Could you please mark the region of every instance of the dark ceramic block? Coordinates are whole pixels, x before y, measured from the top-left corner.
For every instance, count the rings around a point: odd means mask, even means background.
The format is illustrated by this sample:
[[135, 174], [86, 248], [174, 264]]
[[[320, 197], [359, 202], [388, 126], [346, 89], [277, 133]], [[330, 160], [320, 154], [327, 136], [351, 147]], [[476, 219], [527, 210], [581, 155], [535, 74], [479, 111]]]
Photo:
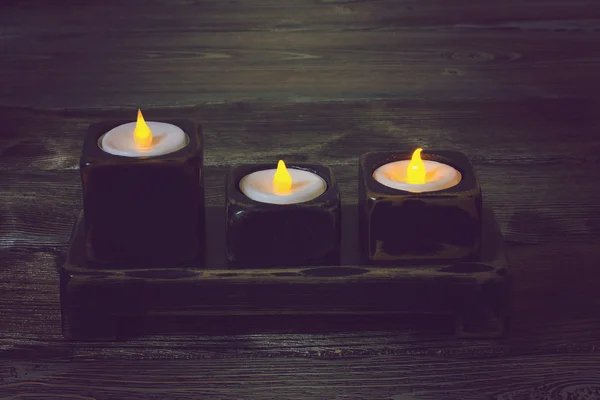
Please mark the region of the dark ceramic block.
[[86, 254], [92, 262], [112, 264], [114, 268], [134, 267], [138, 264], [151, 265], [168, 263], [175, 266], [179, 263], [193, 259], [201, 252], [203, 240], [204, 200], [203, 177], [203, 148], [201, 128], [188, 120], [167, 120], [163, 121], [178, 126], [189, 136], [189, 142], [186, 147], [172, 153], [160, 156], [137, 158], [112, 155], [99, 148], [98, 141], [101, 136], [112, 128], [129, 121], [107, 121], [91, 125], [86, 137], [80, 162], [85, 220]]
[[372, 175], [377, 168], [387, 163], [401, 160], [410, 159], [412, 152], [385, 152], [367, 153], [360, 157], [359, 168], [359, 216], [361, 227], [361, 240], [366, 258], [371, 261], [382, 262], [395, 262], [405, 260], [445, 260], [468, 259], [476, 256], [480, 248], [482, 232], [482, 198], [480, 186], [468, 157], [460, 152], [452, 151], [429, 151], [422, 153], [422, 158], [447, 164], [458, 170], [462, 176], [461, 182], [450, 188], [434, 192], [414, 193], [390, 188], [377, 182]]
[[308, 170], [321, 176], [327, 182], [327, 190], [320, 196], [310, 201], [298, 204], [284, 205], [268, 204], [255, 201], [243, 194], [239, 187], [240, 180], [246, 175], [256, 171], [274, 168], [273, 164], [257, 164], [234, 167], [228, 172], [226, 183], [226, 248], [228, 260], [232, 266], [249, 267], [260, 265], [268, 267], [283, 266], [333, 264], [339, 262], [341, 204], [338, 186], [330, 168], [320, 165], [291, 164], [287, 168]]

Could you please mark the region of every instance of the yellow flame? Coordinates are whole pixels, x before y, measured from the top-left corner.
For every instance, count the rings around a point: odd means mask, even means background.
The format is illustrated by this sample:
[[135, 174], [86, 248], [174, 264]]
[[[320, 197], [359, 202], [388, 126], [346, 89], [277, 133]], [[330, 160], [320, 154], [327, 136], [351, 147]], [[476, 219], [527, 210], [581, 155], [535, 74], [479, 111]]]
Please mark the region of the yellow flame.
[[136, 126], [133, 134], [135, 143], [138, 148], [143, 149], [150, 147], [152, 144], [152, 133], [150, 129], [146, 123], [143, 117], [141, 110], [138, 109], [138, 112]]
[[411, 160], [407, 168], [406, 175], [406, 179], [407, 183], [414, 184], [422, 184], [426, 183], [426, 169], [420, 155], [423, 149], [419, 148], [414, 151]]
[[273, 178], [273, 183], [274, 193], [280, 195], [285, 195], [290, 193], [292, 184], [292, 178], [287, 169], [285, 164], [283, 160], [279, 160], [276, 171]]

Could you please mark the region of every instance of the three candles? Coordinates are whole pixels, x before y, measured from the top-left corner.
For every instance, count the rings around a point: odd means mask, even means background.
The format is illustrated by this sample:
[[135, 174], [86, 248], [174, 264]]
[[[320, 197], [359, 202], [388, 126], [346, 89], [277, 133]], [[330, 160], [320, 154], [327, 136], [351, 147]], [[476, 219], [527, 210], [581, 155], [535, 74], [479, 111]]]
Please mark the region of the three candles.
[[[174, 251], [165, 250], [159, 262], [191, 260], [198, 256], [203, 236], [203, 176], [201, 131], [189, 124], [145, 121], [139, 110], [137, 122], [116, 125], [104, 132], [97, 128], [91, 132], [82, 157], [82, 179], [84, 187], [84, 208], [90, 257], [100, 262], [117, 263], [147, 262], [154, 258], [156, 247], [173, 247]], [[341, 203], [337, 184], [330, 169], [320, 165], [293, 165], [288, 168], [281, 159], [276, 168], [265, 165], [236, 167], [231, 170], [227, 180], [227, 253], [231, 264], [244, 265], [255, 263], [278, 265], [300, 265], [335, 261], [339, 249], [341, 229]], [[390, 153], [369, 153], [361, 158], [359, 192], [360, 214], [366, 236], [366, 255], [371, 261], [416, 258], [463, 258], [477, 251], [478, 243], [468, 243], [464, 251], [452, 252], [445, 248], [432, 248], [391, 252], [385, 249], [390, 229], [405, 230], [408, 219], [394, 217], [397, 207], [413, 210], [431, 230], [440, 229], [423, 210], [407, 205], [406, 199], [455, 208], [470, 209], [468, 196], [461, 196], [463, 189], [455, 190], [466, 181], [480, 198], [480, 190], [469, 163], [455, 153], [438, 156], [433, 151], [431, 159], [421, 159], [421, 148], [409, 155]], [[377, 204], [391, 209], [386, 212], [388, 221], [383, 223], [375, 209]], [[111, 170], [112, 186], [96, 176], [105, 170]], [[377, 232], [384, 233], [385, 238], [371, 243]], [[144, 210], [142, 218], [131, 217], [139, 214], [140, 208]], [[175, 240], [164, 240], [167, 235], [176, 236]], [[382, 205], [392, 199], [391, 207]], [[120, 209], [111, 213], [111, 206]], [[450, 224], [461, 223], [460, 218]], [[139, 235], [144, 237], [141, 247]]]

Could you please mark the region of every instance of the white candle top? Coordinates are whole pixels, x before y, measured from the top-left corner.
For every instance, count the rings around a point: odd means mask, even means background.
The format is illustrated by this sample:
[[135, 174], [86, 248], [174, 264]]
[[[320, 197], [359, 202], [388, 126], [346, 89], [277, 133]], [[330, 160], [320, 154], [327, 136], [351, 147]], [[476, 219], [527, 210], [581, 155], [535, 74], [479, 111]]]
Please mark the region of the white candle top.
[[133, 134], [136, 127], [136, 122], [127, 123], [114, 128], [101, 137], [98, 144], [101, 149], [108, 153], [121, 156], [132, 157], [140, 157], [157, 156], [172, 153], [186, 146], [189, 141], [188, 137], [182, 129], [177, 126], [166, 123], [148, 121], [147, 125], [150, 129], [152, 133], [152, 142], [150, 146], [145, 148], [140, 147], [135, 143]]
[[287, 169], [292, 180], [291, 188], [288, 193], [282, 194], [276, 193], [273, 182], [276, 169], [272, 169], [257, 171], [249, 174], [242, 178], [239, 184], [240, 190], [251, 199], [260, 202], [274, 204], [293, 204], [305, 202], [312, 200], [325, 192], [327, 188], [325, 180], [318, 175], [309, 171], [290, 168]]
[[407, 182], [407, 169], [411, 160], [403, 160], [386, 164], [376, 169], [373, 174], [373, 178], [380, 183], [388, 187], [415, 193], [437, 191], [449, 188], [455, 186], [461, 181], [462, 177], [459, 171], [449, 165], [433, 161], [423, 160], [426, 172], [425, 175], [425, 183], [420, 184], [410, 183]]

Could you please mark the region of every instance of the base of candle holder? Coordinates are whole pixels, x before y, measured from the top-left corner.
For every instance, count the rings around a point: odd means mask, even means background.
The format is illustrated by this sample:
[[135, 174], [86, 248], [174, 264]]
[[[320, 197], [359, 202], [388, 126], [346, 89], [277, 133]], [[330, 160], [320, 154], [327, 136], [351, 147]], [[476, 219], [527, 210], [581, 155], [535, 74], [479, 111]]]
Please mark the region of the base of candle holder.
[[208, 232], [205, 257], [182, 267], [115, 269], [100, 269], [85, 258], [83, 216], [79, 216], [74, 228], [65, 264], [60, 269], [63, 335], [70, 340], [115, 340], [128, 335], [120, 330], [128, 319], [139, 317], [187, 317], [194, 327], [202, 327], [202, 318], [242, 316], [246, 318], [297, 316], [342, 316], [351, 320], [362, 315], [393, 319], [403, 315], [433, 314], [451, 316], [455, 322], [454, 333], [459, 337], [500, 337], [506, 333], [509, 319], [509, 286], [508, 263], [505, 257], [501, 232], [491, 210], [484, 207], [482, 249], [477, 259], [466, 262], [413, 265], [381, 266], [365, 264], [361, 259], [356, 205], [342, 205], [342, 238], [340, 264], [314, 267], [262, 268], [229, 269], [227, 265], [222, 207], [207, 207], [206, 227]]

